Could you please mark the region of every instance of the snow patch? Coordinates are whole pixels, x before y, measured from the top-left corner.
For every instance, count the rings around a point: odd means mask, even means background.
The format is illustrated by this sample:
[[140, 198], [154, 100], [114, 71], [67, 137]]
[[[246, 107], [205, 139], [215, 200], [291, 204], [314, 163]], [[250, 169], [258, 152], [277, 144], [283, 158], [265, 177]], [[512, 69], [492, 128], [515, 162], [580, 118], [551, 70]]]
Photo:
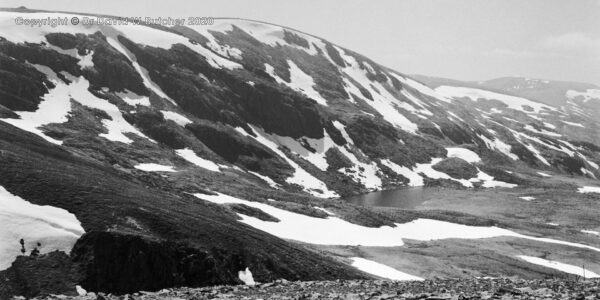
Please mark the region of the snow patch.
[[494, 177], [487, 174], [479, 170], [477, 177], [469, 180], [469, 181], [474, 182], [479, 181], [483, 182], [481, 187], [490, 188], [498, 187], [507, 188], [513, 188], [517, 186], [517, 184], [513, 184], [505, 182], [495, 180]]
[[599, 248], [582, 244], [552, 239], [527, 236], [506, 229], [495, 227], [484, 227], [464, 225], [429, 219], [418, 219], [404, 224], [394, 223], [395, 227], [383, 226], [376, 228], [357, 225], [333, 216], [323, 219], [287, 211], [262, 203], [244, 200], [223, 194], [217, 193], [216, 195], [194, 194], [198, 198], [218, 204], [237, 203], [256, 208], [280, 220], [280, 222], [270, 222], [246, 215], [240, 214], [241, 222], [281, 238], [299, 241], [307, 243], [325, 245], [353, 245], [390, 247], [403, 245], [403, 239], [409, 239], [423, 241], [427, 241], [454, 238], [467, 239], [474, 239], [498, 237], [503, 236], [526, 239], [540, 242], [558, 244], [600, 252]]
[[526, 109], [528, 107], [532, 108], [534, 113], [539, 113], [544, 110], [556, 111], [556, 108], [537, 102], [532, 101], [524, 98], [502, 94], [484, 90], [464, 87], [446, 86], [440, 86], [435, 89], [435, 91], [447, 97], [457, 99], [464, 98], [468, 98], [473, 101], [478, 101], [478, 99], [497, 100], [507, 105], [509, 108], [527, 113], [531, 113], [532, 112]]
[[572, 100], [578, 97], [582, 97], [584, 102], [587, 102], [592, 99], [600, 100], [600, 89], [588, 89], [584, 92], [580, 92], [573, 90], [568, 90], [566, 93], [566, 97]]
[[57, 76], [50, 68], [40, 65], [32, 65], [39, 71], [45, 74], [49, 80], [55, 85], [55, 88], [50, 89], [48, 93], [42, 96], [42, 101], [40, 102], [36, 111], [32, 112], [25, 111], [21, 112], [14, 112], [21, 118], [17, 119], [7, 118], [9, 119], [0, 119], [5, 122], [24, 130], [35, 134], [50, 142], [61, 146], [62, 142], [44, 134], [44, 133], [39, 127], [49, 124], [56, 123], [63, 123], [68, 121], [68, 117], [71, 109], [70, 94], [71, 93], [70, 86], [61, 81]]
[[481, 162], [481, 159], [478, 154], [468, 149], [455, 147], [451, 148], [445, 148], [448, 152], [447, 157], [453, 157], [462, 159], [470, 163], [474, 163]]
[[325, 209], [320, 207], [314, 206], [313, 208], [320, 210], [326, 213], [331, 216], [334, 216], [335, 214]]
[[93, 51], [90, 51], [84, 55], [83, 56], [79, 55], [78, 50], [75, 48], [66, 50], [59, 47], [53, 45], [46, 40], [46, 46], [62, 54], [68, 55], [77, 59], [78, 59], [78, 65], [82, 68], [80, 69], [87, 68], [92, 68], [94, 67], [93, 60]]
[[521, 199], [527, 201], [531, 201], [536, 199], [535, 197], [529, 196], [521, 196], [523, 197], [518, 197]]
[[289, 83], [284, 80], [278, 76], [275, 72], [274, 68], [270, 64], [265, 63], [265, 72], [275, 79], [277, 83], [286, 85], [292, 89], [299, 92], [316, 101], [323, 106], [327, 106], [327, 100], [320, 95], [318, 91], [314, 90], [315, 83], [312, 77], [304, 72], [295, 64], [290, 60], [286, 60], [289, 66], [290, 76], [290, 81]]
[[354, 143], [354, 142], [348, 134], [346, 130], [345, 131], [345, 126], [340, 122], [336, 120], [332, 122], [334, 126], [335, 127], [340, 131], [343, 137], [348, 143], [353, 145]]
[[150, 172], [177, 172], [175, 171], [173, 166], [162, 165], [153, 163], [143, 163], [135, 166], [134, 167], [134, 168], [145, 171]]
[[518, 160], [519, 158], [517, 155], [511, 152], [511, 146], [496, 138], [493, 140], [488, 139], [487, 137], [483, 135], [479, 135], [479, 137], [483, 140], [486, 145], [487, 148], [498, 151], [504, 154], [514, 160]]
[[150, 106], [151, 104], [149, 100], [149, 97], [137, 95], [137, 94], [128, 90], [125, 90], [125, 92], [118, 92], [115, 94], [128, 104], [132, 106], [142, 105], [143, 106]]
[[192, 149], [186, 148], [184, 149], [180, 149], [176, 150], [177, 155], [178, 155], [186, 160], [191, 163], [199, 167], [212, 171], [216, 172], [220, 172], [219, 165], [211, 161], [198, 156]]
[[188, 124], [192, 123], [194, 122], [190, 120], [184, 116], [178, 113], [172, 111], [162, 110], [161, 111], [161, 112], [166, 120], [170, 120], [173, 121], [179, 125], [183, 127], [184, 127]]
[[304, 94], [318, 103], [324, 106], [327, 106], [327, 100], [321, 96], [319, 92], [314, 89], [315, 83], [312, 77], [304, 72], [291, 60], [287, 60], [289, 67], [290, 77], [290, 81], [289, 85], [291, 88]]
[[46, 205], [44, 206], [33, 204], [7, 191], [4, 187], [0, 186], [0, 231], [0, 271], [8, 268], [17, 256], [21, 255], [19, 241], [23, 238], [27, 254], [36, 247], [38, 242], [41, 244], [40, 253], [46, 253], [58, 250], [69, 253], [71, 249], [79, 237], [84, 234], [84, 230], [75, 215], [63, 209]]
[[596, 231], [588, 230], [581, 230], [582, 233], [590, 234], [595, 235], [600, 235], [600, 232]]
[[238, 127], [236, 130], [246, 136], [254, 139], [267, 147], [273, 151], [286, 161], [286, 162], [295, 169], [294, 174], [290, 177], [286, 178], [286, 182], [299, 185], [307, 192], [315, 196], [326, 198], [338, 197], [339, 195], [335, 192], [328, 189], [325, 183], [316, 178], [302, 168], [296, 163], [290, 159], [279, 149], [279, 145], [276, 143], [278, 136], [268, 134], [261, 129], [251, 126], [252, 130], [258, 135], [255, 137], [251, 136], [242, 129]]
[[49, 67], [38, 65], [33, 65], [37, 69], [46, 74], [49, 80], [55, 84], [55, 88], [51, 90], [44, 96], [42, 101], [35, 112], [17, 112], [21, 119], [1, 119], [4, 121], [25, 130], [36, 134], [55, 144], [62, 144], [62, 142], [47, 136], [38, 128], [41, 126], [53, 123], [63, 123], [67, 121], [67, 117], [71, 110], [71, 99], [85, 106], [101, 110], [107, 113], [112, 119], [103, 119], [102, 123], [108, 132], [98, 135], [112, 141], [122, 142], [128, 144], [134, 142], [123, 133], [133, 133], [154, 142], [154, 141], [143, 134], [124, 119], [118, 107], [104, 99], [99, 98], [89, 92], [89, 82], [83, 77], [75, 77], [65, 72], [61, 73], [72, 82], [68, 85], [58, 78], [56, 74]]
[[530, 263], [543, 266], [560, 271], [571, 274], [575, 274], [579, 276], [584, 276], [587, 278], [596, 278], [600, 277], [600, 275], [589, 270], [585, 270], [581, 267], [563, 263], [555, 261], [552, 261], [537, 257], [533, 257], [529, 256], [519, 255], [517, 257]]
[[405, 84], [416, 90], [420, 93], [424, 95], [428, 96], [437, 100], [440, 100], [447, 103], [451, 103], [451, 100], [441, 94], [437, 92], [433, 89], [423, 84], [408, 77], [403, 76], [392, 72], [389, 73], [396, 78], [404, 84]]
[[590, 186], [585, 186], [578, 189], [579, 194], [580, 193], [600, 193], [600, 187]]
[[375, 109], [378, 113], [382, 115], [384, 119], [396, 127], [408, 132], [413, 133], [417, 132], [418, 126], [403, 115], [396, 107], [404, 107], [407, 103], [401, 101], [388, 92], [387, 88], [379, 82], [368, 79], [366, 70], [361, 69], [360, 65], [353, 56], [347, 54], [343, 49], [336, 47], [341, 56], [347, 64], [347, 66], [341, 70], [345, 74], [366, 89], [372, 96], [373, 100], [365, 100], [365, 102]]
[[352, 266], [364, 272], [383, 278], [391, 280], [400, 281], [420, 281], [425, 279], [419, 277], [408, 274], [397, 270], [388, 266], [373, 261], [358, 257], [351, 257], [352, 262]]
[[558, 137], [562, 136], [561, 134], [554, 132], [548, 131], [543, 129], [539, 130], [528, 124], [523, 128], [529, 131], [531, 131], [535, 133], [542, 134], [550, 136]]
[[383, 159], [385, 160], [381, 160], [381, 163], [389, 168], [396, 173], [405, 177], [409, 179], [409, 185], [412, 186], [422, 186], [424, 185], [424, 181], [422, 176], [408, 168], [404, 166], [400, 166], [391, 161], [387, 159]]
[[273, 180], [270, 177], [262, 175], [258, 173], [250, 171], [247, 172], [249, 173], [257, 177], [258, 177], [264, 181], [270, 186], [273, 188], [278, 189], [279, 189], [279, 184], [278, 184]]
[[536, 172], [537, 174], [543, 177], [552, 177], [552, 175], [542, 172]]

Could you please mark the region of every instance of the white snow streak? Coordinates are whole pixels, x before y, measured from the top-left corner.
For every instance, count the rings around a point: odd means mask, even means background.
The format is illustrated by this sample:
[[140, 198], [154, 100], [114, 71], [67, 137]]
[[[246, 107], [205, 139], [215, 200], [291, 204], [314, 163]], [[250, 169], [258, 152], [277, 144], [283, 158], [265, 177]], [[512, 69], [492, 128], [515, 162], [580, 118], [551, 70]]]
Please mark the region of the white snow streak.
[[192, 149], [186, 148], [184, 149], [180, 149], [176, 150], [177, 155], [178, 155], [186, 160], [191, 163], [199, 167], [212, 171], [216, 172], [220, 172], [219, 167], [220, 166], [211, 161], [198, 156]]
[[579, 276], [584, 276], [584, 273], [586, 278], [596, 278], [600, 277], [600, 275], [589, 270], [585, 270], [581, 267], [554, 261], [547, 260], [542, 258], [520, 255], [518, 257], [530, 263], [539, 265], [564, 272], [566, 273], [575, 274]]
[[353, 266], [362, 271], [379, 277], [391, 280], [400, 281], [420, 281], [424, 279], [416, 276], [415, 276], [402, 272], [390, 267], [373, 261], [358, 257], [352, 257], [352, 266]]
[[176, 172], [173, 166], [169, 166], [152, 163], [145, 163], [134, 166], [134, 168], [145, 171], [150, 172]]
[[173, 121], [179, 125], [183, 127], [184, 127], [188, 124], [193, 123], [193, 122], [184, 116], [178, 113], [172, 111], [162, 110], [161, 111], [161, 112], [166, 120], [170, 120]]
[[580, 193], [600, 193], [600, 187], [592, 186], [585, 186], [578, 189], [579, 194]]

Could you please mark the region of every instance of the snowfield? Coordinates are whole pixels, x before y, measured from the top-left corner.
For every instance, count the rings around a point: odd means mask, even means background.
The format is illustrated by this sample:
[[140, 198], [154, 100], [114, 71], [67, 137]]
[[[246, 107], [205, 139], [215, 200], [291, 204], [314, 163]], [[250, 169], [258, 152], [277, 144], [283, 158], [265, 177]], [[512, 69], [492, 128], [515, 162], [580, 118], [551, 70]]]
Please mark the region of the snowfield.
[[357, 225], [333, 216], [325, 218], [318, 218], [292, 212], [277, 208], [264, 203], [244, 200], [223, 194], [211, 195], [196, 193], [195, 197], [217, 204], [237, 203], [256, 208], [280, 220], [279, 222], [264, 221], [257, 218], [241, 214], [237, 214], [243, 223], [281, 238], [319, 245], [377, 246], [388, 247], [404, 245], [403, 239], [409, 239], [421, 241], [428, 241], [454, 238], [463, 239], [475, 239], [499, 237], [503, 236], [526, 239], [544, 243], [557, 244], [600, 252], [600, 248], [596, 248], [591, 246], [548, 238], [541, 238], [524, 235], [503, 228], [471, 226], [430, 219], [419, 219], [403, 224], [395, 223], [395, 227], [385, 226], [374, 228]]
[[74, 215], [63, 209], [57, 207], [36, 205], [10, 193], [0, 185], [0, 231], [0, 271], [8, 268], [17, 256], [21, 254], [21, 246], [19, 240], [24, 239], [27, 256], [35, 247], [38, 242], [42, 245], [38, 249], [42, 253], [46, 253], [58, 250], [70, 253], [71, 249], [79, 237], [85, 233], [80, 223]]
[[600, 275], [589, 270], [585, 270], [581, 267], [554, 261], [547, 260], [542, 258], [520, 255], [518, 257], [530, 263], [540, 265], [567, 273], [574, 274], [587, 278], [596, 278], [600, 277]]
[[388, 266], [373, 261], [358, 257], [351, 257], [352, 263], [351, 265], [364, 272], [383, 278], [391, 280], [404, 281], [421, 281], [425, 279], [419, 277], [408, 274], [397, 270]]

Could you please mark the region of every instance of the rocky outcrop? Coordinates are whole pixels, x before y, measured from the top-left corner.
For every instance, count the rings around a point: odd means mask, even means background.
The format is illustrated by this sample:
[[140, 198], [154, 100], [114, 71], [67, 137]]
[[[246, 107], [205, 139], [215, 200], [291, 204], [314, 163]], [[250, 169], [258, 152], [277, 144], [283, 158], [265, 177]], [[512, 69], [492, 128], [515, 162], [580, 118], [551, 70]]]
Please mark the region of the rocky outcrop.
[[8, 299], [12, 296], [35, 297], [35, 296], [53, 294], [76, 295], [76, 286], [83, 278], [81, 271], [78, 264], [71, 261], [70, 257], [63, 252], [56, 251], [40, 256], [19, 256], [7, 270], [0, 271], [0, 299]]
[[454, 178], [459, 179], [470, 179], [476, 177], [478, 172], [477, 168], [464, 160], [459, 158], [452, 157], [443, 160], [436, 164], [431, 167], [438, 171], [445, 173]]

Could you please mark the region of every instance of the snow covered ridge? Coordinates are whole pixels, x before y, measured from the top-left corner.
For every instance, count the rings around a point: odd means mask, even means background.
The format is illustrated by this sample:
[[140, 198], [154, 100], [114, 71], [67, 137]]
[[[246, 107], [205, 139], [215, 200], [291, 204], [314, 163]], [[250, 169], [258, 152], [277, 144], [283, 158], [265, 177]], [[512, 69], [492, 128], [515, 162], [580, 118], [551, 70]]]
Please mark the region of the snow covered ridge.
[[[27, 256], [36, 246], [42, 254], [58, 250], [69, 253], [79, 237], [85, 233], [80, 223], [74, 215], [63, 209], [50, 206], [42, 206], [33, 204], [7, 191], [4, 187], [0, 186], [0, 231], [0, 270], [7, 269], [17, 256], [21, 254], [20, 238], [24, 240], [24, 244]], [[37, 246], [38, 242], [42, 246]]]
[[99, 31], [109, 38], [116, 42], [116, 35], [122, 35], [135, 42], [165, 49], [169, 49], [173, 45], [178, 43], [182, 44], [195, 51], [206, 58], [216, 68], [240, 68], [241, 65], [226, 59], [199, 45], [193, 44], [186, 38], [180, 35], [142, 25], [137, 25], [131, 22], [126, 25], [115, 25], [111, 26], [103, 25], [84, 25], [82, 22], [75, 26], [70, 23], [66, 26], [58, 26], [54, 27], [48, 26], [37, 27], [25, 26], [14, 26], [15, 18], [20, 17], [24, 19], [39, 19], [63, 17], [69, 18], [76, 17], [81, 19], [85, 16], [75, 14], [59, 13], [38, 12], [34, 13], [24, 13], [0, 11], [0, 28], [3, 28], [2, 36], [15, 43], [24, 42], [40, 43], [45, 41], [45, 34], [56, 32], [61, 32], [74, 34], [81, 33], [88, 35]]

